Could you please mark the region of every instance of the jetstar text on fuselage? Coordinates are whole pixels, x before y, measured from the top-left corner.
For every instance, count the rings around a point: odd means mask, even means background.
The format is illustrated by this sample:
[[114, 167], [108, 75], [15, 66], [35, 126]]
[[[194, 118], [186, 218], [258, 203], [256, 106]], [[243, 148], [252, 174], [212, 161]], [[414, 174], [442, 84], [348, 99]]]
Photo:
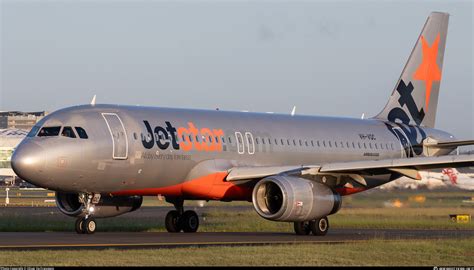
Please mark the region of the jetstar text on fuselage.
[[175, 128], [169, 121], [165, 121], [166, 127], [157, 126], [153, 129], [147, 120], [143, 120], [144, 124], [147, 130], [149, 136], [142, 136], [142, 144], [146, 149], [150, 149], [154, 147], [155, 143], [160, 150], [165, 150], [171, 147], [175, 150], [191, 151], [192, 150], [198, 151], [217, 152], [222, 151], [222, 144], [221, 139], [224, 135], [223, 129], [212, 129], [205, 127], [199, 129], [193, 122], [188, 122], [188, 127], [181, 127]]

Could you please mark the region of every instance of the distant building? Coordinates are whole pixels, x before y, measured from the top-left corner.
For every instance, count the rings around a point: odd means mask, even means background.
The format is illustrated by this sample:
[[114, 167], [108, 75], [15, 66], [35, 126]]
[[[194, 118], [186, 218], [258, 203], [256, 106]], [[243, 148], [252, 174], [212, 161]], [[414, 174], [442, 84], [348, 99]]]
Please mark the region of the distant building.
[[41, 112], [27, 112], [11, 111], [6, 112], [0, 112], [0, 129], [17, 129], [29, 131], [36, 123], [44, 117], [47, 113], [43, 111]]
[[14, 185], [16, 176], [11, 167], [11, 157], [15, 148], [23, 139], [27, 135], [28, 131], [17, 129], [0, 129], [0, 181], [5, 182], [9, 182]]

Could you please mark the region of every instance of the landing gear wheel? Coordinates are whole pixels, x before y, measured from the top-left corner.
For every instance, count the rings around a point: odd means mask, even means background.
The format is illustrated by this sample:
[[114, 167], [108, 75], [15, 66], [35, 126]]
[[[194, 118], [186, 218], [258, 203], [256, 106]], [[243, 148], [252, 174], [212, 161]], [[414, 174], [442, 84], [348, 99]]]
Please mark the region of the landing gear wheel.
[[185, 211], [180, 219], [180, 221], [183, 231], [188, 233], [192, 233], [197, 231], [199, 226], [199, 220], [198, 216], [195, 211], [187, 210], [189, 211]]
[[79, 198], [78, 196], [79, 201], [82, 205], [83, 211], [82, 215], [76, 219], [75, 226], [75, 231], [79, 234], [93, 234], [97, 227], [96, 221], [92, 218], [92, 214], [94, 211], [95, 204], [99, 203], [100, 197], [101, 197], [99, 193], [79, 193]]
[[80, 217], [81, 218], [77, 218], [75, 224], [75, 229], [76, 233], [80, 234], [84, 234], [83, 227], [84, 218]]
[[306, 221], [302, 221], [304, 222], [294, 222], [294, 229], [297, 235], [309, 235], [311, 231], [310, 224], [310, 222]]
[[95, 231], [97, 227], [97, 225], [94, 219], [92, 218], [85, 218], [82, 224], [82, 229], [83, 233], [88, 234], [93, 234]]
[[180, 217], [178, 211], [174, 210], [167, 213], [165, 220], [165, 225], [168, 232], [172, 233], [176, 233], [181, 231], [180, 223], [179, 221]]
[[319, 236], [323, 236], [327, 234], [329, 227], [329, 222], [327, 217], [324, 217], [320, 218], [310, 222], [311, 232], [312, 230], [313, 235]]

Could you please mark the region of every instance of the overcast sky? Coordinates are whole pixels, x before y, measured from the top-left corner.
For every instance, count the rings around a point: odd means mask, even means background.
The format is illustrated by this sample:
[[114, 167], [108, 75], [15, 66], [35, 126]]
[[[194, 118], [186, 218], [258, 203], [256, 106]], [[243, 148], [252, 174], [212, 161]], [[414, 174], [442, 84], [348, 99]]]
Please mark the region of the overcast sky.
[[0, 110], [51, 111], [67, 106], [89, 103], [95, 93], [98, 103], [109, 103], [189, 108], [199, 108], [289, 113], [295, 104], [299, 114], [346, 116], [353, 117], [372, 116], [378, 113], [386, 103], [426, 19], [431, 11], [442, 11], [451, 13], [436, 126], [453, 133], [460, 138], [474, 138], [473, 81], [473, 1], [181, 1], [34, 1], [0, 0], [1, 18], [1, 67]]

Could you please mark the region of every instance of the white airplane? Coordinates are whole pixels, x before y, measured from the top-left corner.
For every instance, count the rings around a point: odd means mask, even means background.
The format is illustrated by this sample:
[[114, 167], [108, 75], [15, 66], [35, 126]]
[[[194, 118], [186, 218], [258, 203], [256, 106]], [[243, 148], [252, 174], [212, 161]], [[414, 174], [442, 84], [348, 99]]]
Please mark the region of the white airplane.
[[380, 187], [380, 189], [388, 190], [393, 189], [411, 189], [426, 188], [432, 190], [432, 189], [445, 188], [453, 187], [465, 190], [474, 190], [474, 172], [467, 172], [465, 168], [460, 168], [461, 172], [455, 168], [446, 168], [439, 171], [420, 171], [421, 180], [416, 180], [405, 177], [399, 179], [388, 183]]
[[422, 178], [425, 173], [427, 178], [431, 178], [441, 180], [445, 185], [454, 187], [465, 190], [474, 190], [474, 173], [470, 172], [471, 173], [463, 173], [455, 168], [446, 168], [441, 171], [441, 173], [437, 172], [422, 172]]

